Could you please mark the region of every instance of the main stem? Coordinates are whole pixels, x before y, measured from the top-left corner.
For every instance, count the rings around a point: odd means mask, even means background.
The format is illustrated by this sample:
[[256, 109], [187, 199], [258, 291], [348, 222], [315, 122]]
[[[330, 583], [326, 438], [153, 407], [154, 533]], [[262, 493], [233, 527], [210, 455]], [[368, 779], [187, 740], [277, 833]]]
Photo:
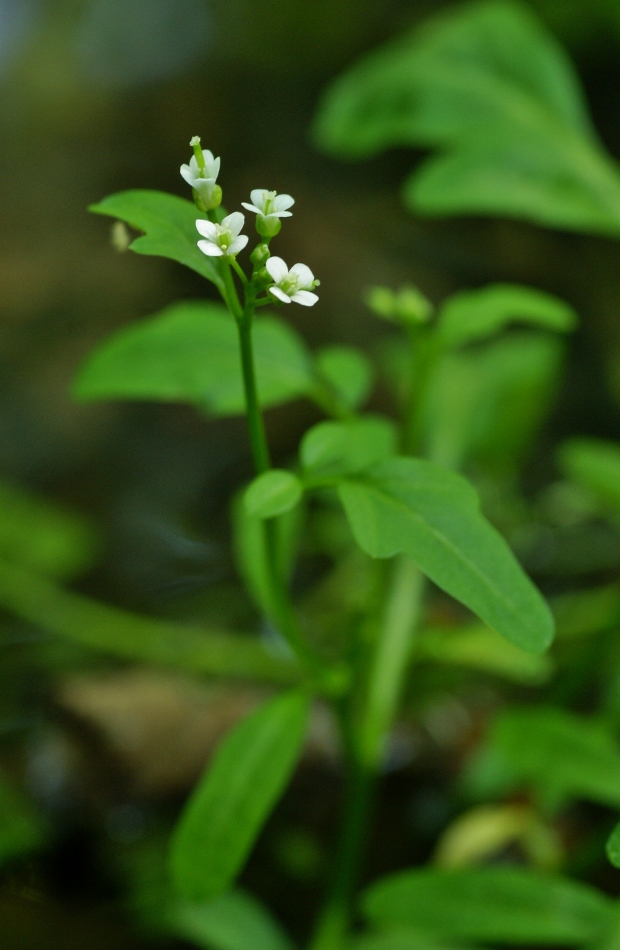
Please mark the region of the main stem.
[[343, 824], [331, 889], [311, 946], [311, 950], [342, 950], [346, 945], [352, 917], [352, 903], [358, 880], [374, 798], [375, 791], [385, 752], [385, 742], [396, 715], [401, 696], [405, 674], [412, 653], [415, 630], [419, 616], [424, 585], [423, 575], [410, 559], [401, 554], [393, 563], [389, 591], [380, 629], [370, 660], [359, 728], [352, 725], [348, 767], [349, 772]]

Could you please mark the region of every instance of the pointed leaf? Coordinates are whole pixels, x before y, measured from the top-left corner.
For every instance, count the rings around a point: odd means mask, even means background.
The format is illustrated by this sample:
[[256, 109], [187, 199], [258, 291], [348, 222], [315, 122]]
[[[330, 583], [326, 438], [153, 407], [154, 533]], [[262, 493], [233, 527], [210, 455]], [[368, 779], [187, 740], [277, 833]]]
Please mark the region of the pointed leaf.
[[262, 904], [250, 894], [242, 891], [231, 891], [203, 904], [180, 904], [170, 913], [169, 928], [172, 933], [207, 950], [293, 950], [292, 942]]
[[468, 607], [488, 624], [517, 646], [533, 652], [543, 652], [553, 639], [553, 621], [546, 603], [522, 570], [504, 540], [479, 512], [477, 494], [465, 479], [433, 463], [417, 459], [395, 458], [381, 463], [355, 479], [349, 478], [340, 484], [339, 493], [355, 537], [360, 546], [373, 557], [388, 557], [404, 552], [440, 587]]
[[218, 262], [204, 255], [196, 245], [200, 237], [196, 229], [197, 219], [207, 220], [207, 216], [199, 211], [193, 202], [175, 195], [152, 190], [131, 190], [112, 195], [89, 207], [90, 211], [115, 218], [144, 233], [131, 242], [130, 248], [137, 253], [165, 257], [185, 265], [212, 282], [219, 290], [223, 291], [223, 282]]
[[303, 694], [294, 692], [279, 696], [252, 714], [232, 730], [219, 746], [203, 777], [192, 794], [173, 835], [171, 850], [171, 869], [173, 881], [180, 894], [192, 901], [206, 900], [227, 891], [242, 867], [264, 823], [289, 781], [302, 748], [308, 713], [308, 698]]
[[271, 518], [284, 513], [295, 507], [303, 495], [303, 486], [299, 479], [292, 473], [286, 470], [273, 469], [260, 475], [251, 482], [244, 494], [244, 504], [247, 512], [250, 517], [256, 516], [262, 519]]
[[517, 869], [496, 867], [489, 868], [449, 870], [429, 869], [406, 871], [381, 880], [367, 890], [363, 899], [363, 910], [373, 923], [385, 926], [411, 926], [426, 930], [435, 936], [459, 940], [475, 940], [506, 943], [577, 946], [599, 938], [615, 921], [614, 903], [597, 890], [566, 878]]
[[306, 432], [300, 447], [300, 456], [302, 464], [309, 474], [319, 476], [331, 476], [358, 472], [395, 453], [397, 441], [396, 427], [392, 420], [378, 416], [365, 416], [346, 422], [335, 422], [329, 421], [319, 423]]

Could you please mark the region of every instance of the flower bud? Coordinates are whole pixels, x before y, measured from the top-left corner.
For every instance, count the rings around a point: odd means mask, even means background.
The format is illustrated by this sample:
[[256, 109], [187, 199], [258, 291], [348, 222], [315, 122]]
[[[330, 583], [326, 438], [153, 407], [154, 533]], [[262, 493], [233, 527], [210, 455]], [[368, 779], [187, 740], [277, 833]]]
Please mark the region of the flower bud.
[[254, 278], [258, 284], [265, 285], [272, 282], [272, 279], [269, 273], [265, 267], [262, 267], [255, 273]]
[[424, 324], [430, 319], [433, 311], [433, 305], [414, 287], [410, 285], [402, 287], [399, 291], [395, 292], [388, 288], [376, 286], [370, 289], [366, 295], [365, 302], [376, 315], [389, 321], [412, 326]]
[[250, 260], [255, 266], [259, 267], [265, 263], [269, 259], [270, 255], [269, 246], [265, 243], [259, 243], [254, 249], [250, 255]]
[[258, 214], [256, 220], [256, 229], [261, 237], [269, 239], [274, 237], [281, 231], [281, 221], [279, 217], [265, 216]]

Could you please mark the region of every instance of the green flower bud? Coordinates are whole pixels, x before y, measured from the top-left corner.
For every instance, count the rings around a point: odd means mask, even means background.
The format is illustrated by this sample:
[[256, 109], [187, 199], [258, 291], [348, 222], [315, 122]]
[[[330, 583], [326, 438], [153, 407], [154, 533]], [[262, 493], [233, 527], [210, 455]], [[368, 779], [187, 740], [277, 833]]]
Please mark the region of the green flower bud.
[[256, 220], [256, 230], [261, 236], [261, 237], [269, 239], [274, 237], [281, 231], [281, 222], [280, 218], [271, 216], [265, 216], [258, 214]]
[[428, 322], [433, 312], [433, 305], [420, 292], [417, 288], [410, 285], [402, 287], [399, 291], [395, 292], [385, 287], [372, 287], [365, 296], [365, 302], [376, 315], [384, 319], [404, 325], [419, 325]]
[[250, 260], [255, 266], [259, 267], [265, 263], [270, 257], [270, 251], [268, 245], [265, 243], [259, 243], [250, 254]]

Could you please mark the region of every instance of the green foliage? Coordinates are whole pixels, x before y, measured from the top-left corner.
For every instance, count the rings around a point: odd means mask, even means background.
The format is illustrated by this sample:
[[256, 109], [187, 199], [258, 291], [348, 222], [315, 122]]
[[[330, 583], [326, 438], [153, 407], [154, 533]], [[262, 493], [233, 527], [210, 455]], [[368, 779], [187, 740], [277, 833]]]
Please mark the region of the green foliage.
[[592, 495], [615, 514], [620, 514], [620, 445], [597, 439], [578, 438], [569, 440], [562, 445], [559, 457], [561, 467], [565, 474]]
[[[453, 944], [448, 944], [444, 941], [439, 941], [421, 931], [408, 928], [399, 928], [398, 930], [387, 933], [381, 933], [364, 935], [353, 942], [352, 946], [353, 950], [465, 950]], [[467, 950], [474, 950], [470, 946]]]
[[343, 481], [338, 490], [356, 540], [372, 557], [390, 557], [398, 553], [406, 553], [431, 580], [470, 609], [508, 640], [523, 649], [540, 652], [547, 648], [553, 637], [553, 621], [545, 602], [519, 566], [506, 543], [480, 513], [476, 492], [463, 478], [433, 463], [419, 459], [395, 458], [379, 464], [360, 477]]
[[606, 852], [610, 862], [616, 867], [620, 868], [620, 823], [614, 829], [607, 842], [606, 848]]
[[299, 479], [292, 473], [286, 470], [278, 469], [272, 469], [256, 477], [250, 484], [244, 494], [244, 505], [249, 516], [264, 519], [271, 518], [285, 513], [297, 505], [303, 495], [303, 486]]
[[483, 671], [514, 682], [532, 685], [539, 685], [546, 681], [554, 670], [554, 664], [549, 656], [524, 651], [498, 636], [496, 632], [480, 624], [473, 624], [451, 629], [422, 630], [418, 636], [417, 651], [420, 658]]
[[0, 774], [0, 866], [40, 849], [46, 842], [48, 830], [45, 823], [26, 797], [21, 794], [6, 777]]
[[[238, 334], [234, 321], [221, 305], [196, 301], [172, 305], [153, 317], [116, 332], [90, 357], [76, 381], [74, 392], [79, 399], [134, 399], [188, 402], [217, 415], [232, 415], [242, 413], [245, 405], [239, 354]], [[256, 320], [254, 342], [258, 391], [262, 406], [274, 405], [307, 393], [313, 384], [310, 358], [302, 341], [286, 324], [273, 317]]]
[[427, 869], [406, 871], [381, 880], [367, 890], [363, 899], [363, 911], [374, 924], [384, 927], [412, 926], [438, 937], [457, 940], [473, 940], [520, 944], [581, 946], [602, 937], [615, 921], [615, 910], [612, 901], [593, 888], [564, 878], [517, 869], [496, 867], [464, 870]]
[[130, 248], [140, 254], [166, 257], [185, 265], [213, 283], [221, 292], [223, 288], [222, 272], [217, 261], [204, 255], [197, 247], [198, 235], [196, 228], [196, 219], [206, 219], [206, 215], [198, 211], [194, 203], [175, 195], [151, 190], [132, 190], [109, 196], [100, 202], [90, 206], [89, 211], [115, 218], [144, 233], [131, 243]]
[[355, 410], [364, 404], [371, 391], [374, 374], [372, 363], [362, 351], [353, 347], [338, 345], [334, 345], [321, 349], [316, 356], [316, 366], [319, 373], [333, 389], [343, 404], [351, 410]]
[[447, 346], [455, 347], [492, 336], [502, 330], [511, 322], [518, 321], [547, 330], [564, 333], [576, 328], [577, 318], [572, 308], [556, 297], [528, 287], [508, 284], [493, 284], [474, 291], [466, 291], [452, 295], [441, 308], [438, 319], [438, 331], [440, 340]]
[[309, 429], [304, 436], [300, 448], [300, 456], [303, 467], [309, 475], [317, 477], [330, 477], [356, 473], [396, 453], [397, 433], [394, 423], [389, 419], [378, 416], [365, 416], [346, 422], [322, 422]]
[[404, 200], [412, 210], [429, 214], [475, 213], [518, 217], [543, 225], [618, 236], [620, 232], [620, 176], [616, 165], [605, 153], [590, 123], [576, 73], [561, 47], [525, 6], [508, 0], [485, 0], [450, 10], [362, 59], [329, 88], [315, 123], [314, 139], [322, 149], [345, 158], [362, 158], [396, 145], [437, 148], [439, 154], [427, 160], [405, 185]]
[[219, 746], [203, 777], [194, 790], [173, 835], [171, 851], [171, 870], [175, 888], [190, 901], [207, 900], [224, 892], [230, 887], [241, 868], [263, 824], [288, 783], [299, 756], [304, 738], [308, 711], [308, 700], [305, 694], [294, 692], [279, 696], [257, 710], [233, 729]]
[[240, 891], [232, 891], [223, 894], [204, 904], [178, 904], [170, 915], [169, 926], [171, 932], [205, 950], [293, 950], [291, 941], [261, 903], [250, 894]]

